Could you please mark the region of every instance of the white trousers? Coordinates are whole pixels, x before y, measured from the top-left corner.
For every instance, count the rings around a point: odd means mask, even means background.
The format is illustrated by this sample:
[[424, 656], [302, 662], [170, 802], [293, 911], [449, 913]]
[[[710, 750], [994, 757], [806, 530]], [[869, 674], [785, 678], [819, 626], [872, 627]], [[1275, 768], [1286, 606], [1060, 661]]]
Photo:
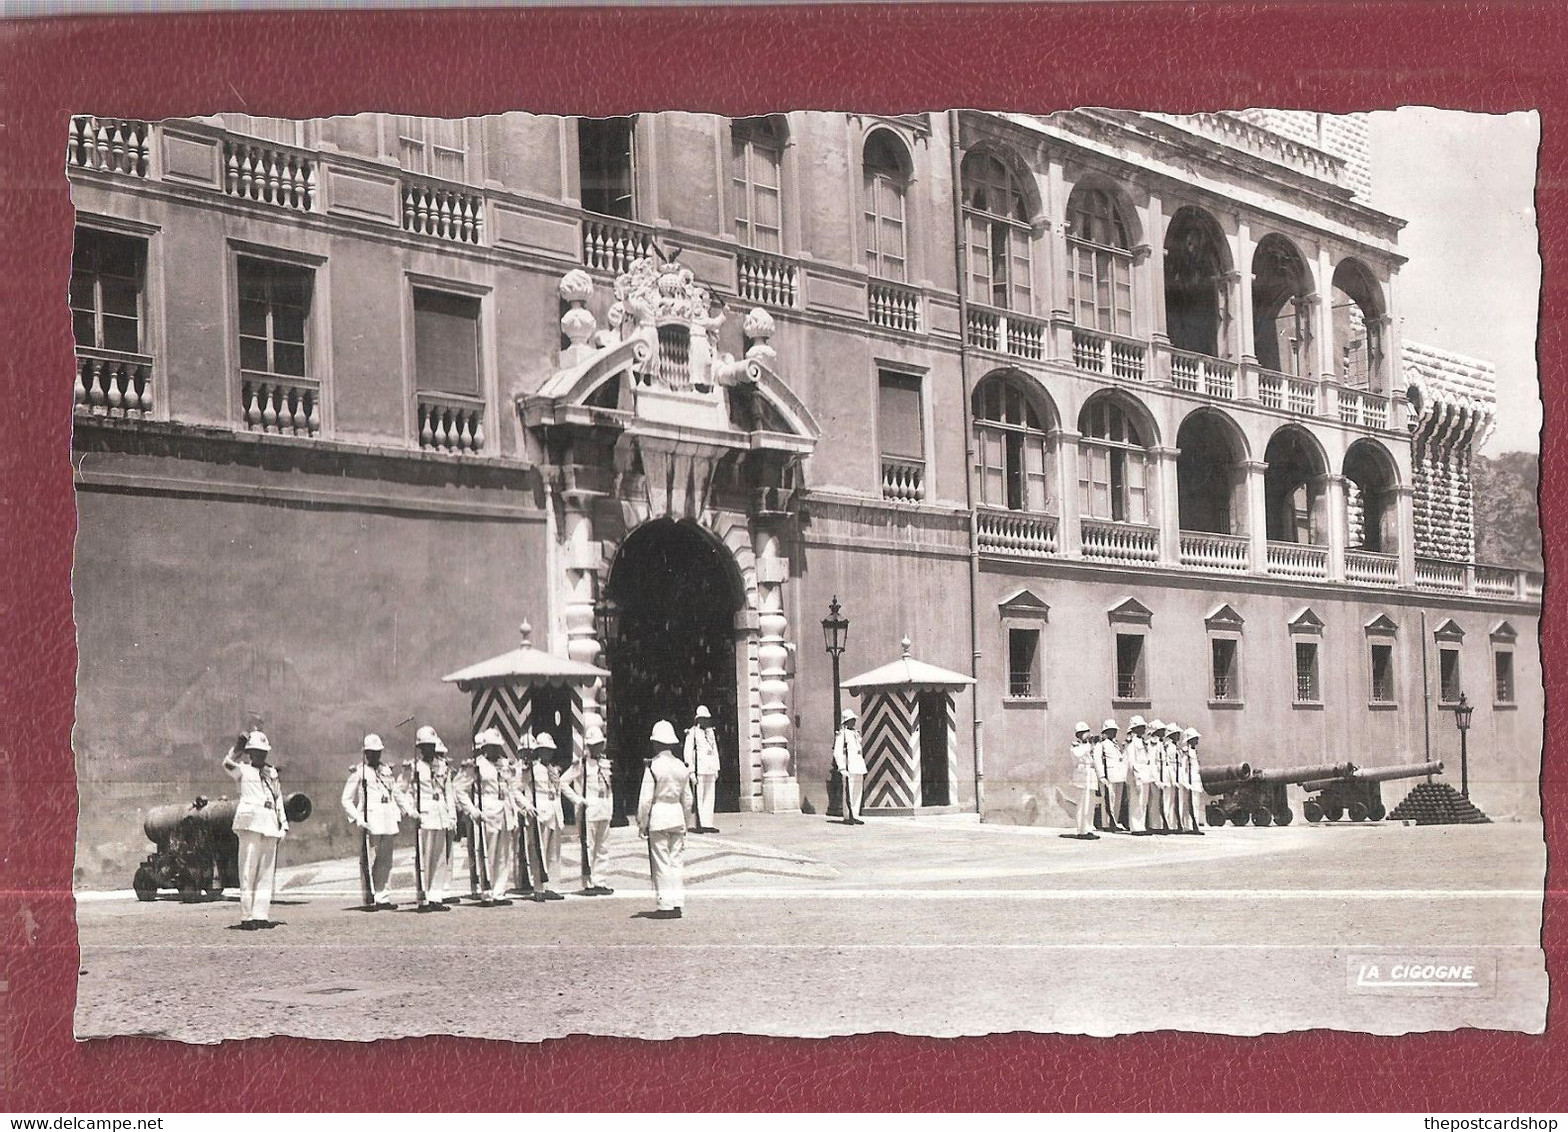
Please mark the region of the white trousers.
[[846, 818], [860, 818], [862, 810], [862, 800], [865, 774], [845, 774], [844, 778], [848, 797], [848, 804], [845, 815]]
[[1126, 785], [1128, 814], [1130, 831], [1136, 833], [1144, 832], [1147, 828], [1146, 819], [1149, 802], [1149, 784], [1129, 780]]
[[1122, 811], [1127, 791], [1126, 781], [1113, 781], [1108, 783], [1105, 793], [1108, 798], [1111, 813], [1107, 816], [1106, 828], [1120, 828], [1124, 826]]
[[1095, 785], [1084, 784], [1080, 788], [1076, 829], [1076, 833], [1080, 835], [1086, 834], [1092, 830], [1092, 822], [1097, 790]]
[[371, 888], [375, 902], [389, 902], [391, 876], [396, 834], [364, 834], [368, 838], [369, 846]]
[[697, 827], [712, 827], [713, 823], [717, 774], [703, 774], [696, 777], [697, 789], [696, 821]]
[[648, 840], [651, 879], [655, 890], [657, 908], [661, 910], [680, 908], [683, 903], [683, 859], [686, 837], [685, 828], [675, 828], [665, 830], [649, 831]]
[[482, 899], [495, 899], [505, 897], [515, 854], [516, 831], [485, 827], [483, 822], [475, 819], [476, 836], [481, 839], [476, 844], [483, 849], [481, 868], [478, 873], [478, 890]]
[[250, 831], [243, 831], [238, 834], [239, 842], [238, 864], [241, 914], [242, 921], [259, 920], [264, 921], [270, 919], [270, 904], [273, 896], [276, 858], [281, 839]]
[[527, 831], [528, 855], [532, 883], [535, 891], [549, 891], [559, 879], [561, 851], [561, 831], [559, 827], [539, 827], [537, 841], [532, 834], [534, 825], [524, 816], [525, 827]]
[[581, 873], [582, 884], [585, 889], [596, 882], [594, 877], [603, 875], [601, 871], [607, 854], [607, 845], [610, 820], [588, 821], [587, 830], [588, 853], [582, 864]]
[[445, 829], [421, 829], [418, 833], [424, 889], [427, 901], [434, 903], [444, 900], [450, 880], [450, 850]]

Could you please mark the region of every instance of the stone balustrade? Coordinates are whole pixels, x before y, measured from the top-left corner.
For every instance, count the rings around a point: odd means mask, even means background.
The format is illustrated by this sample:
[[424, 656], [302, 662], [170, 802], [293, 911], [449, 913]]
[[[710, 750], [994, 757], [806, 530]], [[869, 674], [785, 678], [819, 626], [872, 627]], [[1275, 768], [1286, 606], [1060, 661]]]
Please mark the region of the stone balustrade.
[[873, 325], [895, 330], [919, 333], [921, 326], [921, 298], [918, 290], [898, 284], [876, 279], [868, 280], [867, 298], [868, 304], [868, 320]]
[[1081, 521], [1081, 554], [1085, 558], [1119, 562], [1142, 563], [1156, 562], [1159, 558], [1159, 528], [1145, 525], [1086, 518]]
[[1474, 568], [1474, 588], [1476, 593], [1490, 596], [1513, 597], [1520, 596], [1523, 573], [1511, 568], [1477, 564]]
[[1319, 545], [1284, 542], [1269, 540], [1266, 546], [1266, 572], [1271, 575], [1300, 579], [1325, 580], [1328, 576], [1328, 547]]
[[1250, 569], [1250, 540], [1247, 536], [1207, 532], [1184, 531], [1179, 531], [1179, 552], [1181, 565], [1200, 569], [1244, 573]]
[[737, 296], [745, 302], [777, 307], [794, 308], [799, 304], [799, 268], [794, 262], [779, 256], [743, 249], [737, 255]]
[[652, 229], [632, 222], [587, 213], [582, 220], [582, 261], [585, 267], [615, 275], [627, 272], [634, 261], [654, 254], [654, 239]]
[[313, 437], [319, 435], [322, 425], [319, 382], [309, 378], [247, 372], [241, 374], [241, 414], [245, 430], [274, 434]]
[[1465, 563], [1444, 561], [1417, 557], [1414, 566], [1414, 580], [1417, 588], [1443, 592], [1464, 592], [1467, 588], [1466, 580], [1467, 568]]
[[919, 502], [925, 498], [925, 464], [920, 461], [884, 456], [882, 460], [882, 474], [881, 478], [883, 498], [901, 502]]
[[1039, 361], [1047, 357], [1047, 324], [1042, 320], [1005, 310], [970, 304], [967, 311], [966, 328], [966, 343], [973, 347], [1028, 360]]
[[1398, 585], [1398, 555], [1359, 550], [1346, 550], [1345, 555], [1345, 576], [1347, 581], [1360, 584], [1392, 587]]
[[482, 195], [453, 186], [430, 182], [405, 180], [402, 185], [402, 226], [405, 231], [476, 245], [484, 243], [484, 200]]
[[1089, 372], [1125, 380], [1142, 382], [1146, 377], [1147, 347], [1143, 342], [1074, 326], [1072, 330], [1072, 356], [1075, 367]]
[[123, 417], [148, 417], [153, 410], [153, 359], [145, 355], [78, 347], [74, 399], [76, 410], [92, 414]]
[[303, 152], [272, 144], [228, 138], [223, 141], [224, 190], [227, 195], [294, 211], [312, 212], [316, 204], [316, 164], [314, 159]]
[[1042, 557], [1057, 554], [1057, 517], [1047, 514], [981, 508], [976, 515], [976, 536], [978, 548], [985, 553], [1026, 557]]
[[483, 424], [484, 406], [482, 399], [461, 397], [453, 395], [421, 392], [417, 396], [418, 436], [420, 449], [457, 455], [478, 454], [484, 450], [485, 436]]
[[1337, 392], [1339, 420], [1343, 423], [1371, 429], [1384, 429], [1388, 427], [1389, 415], [1389, 398], [1367, 391], [1341, 388]]
[[112, 118], [101, 118], [89, 115], [75, 115], [70, 118], [67, 155], [68, 165], [77, 168], [102, 171], [137, 178], [148, 178], [151, 128], [146, 121]]
[[1259, 368], [1256, 373], [1257, 394], [1259, 402], [1266, 407], [1285, 410], [1299, 415], [1314, 416], [1319, 415], [1319, 389], [1316, 381], [1296, 377], [1276, 371]]
[[1168, 348], [1170, 380], [1172, 387], [1189, 392], [1201, 393], [1217, 399], [1234, 400], [1237, 396], [1237, 367], [1236, 363], [1193, 352]]

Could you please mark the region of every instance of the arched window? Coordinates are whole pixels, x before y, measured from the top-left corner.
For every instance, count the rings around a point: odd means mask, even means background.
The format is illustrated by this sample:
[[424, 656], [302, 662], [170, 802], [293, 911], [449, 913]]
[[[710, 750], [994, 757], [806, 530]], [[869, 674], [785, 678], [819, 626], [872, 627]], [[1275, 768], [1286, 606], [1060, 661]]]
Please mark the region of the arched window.
[[1246, 482], [1240, 466], [1245, 457], [1241, 433], [1232, 419], [1215, 409], [1197, 409], [1183, 421], [1177, 435], [1178, 526], [1184, 531], [1229, 534], [1244, 534], [1246, 507]]
[[970, 300], [1026, 313], [1032, 311], [1031, 229], [1025, 195], [1016, 178], [996, 156], [983, 152], [972, 152], [965, 157], [961, 169], [962, 190], [968, 259], [965, 282]]
[[1077, 326], [1129, 335], [1132, 330], [1131, 243], [1129, 229], [1115, 199], [1107, 190], [1080, 184], [1069, 197], [1067, 234], [1073, 318]]
[[1333, 277], [1332, 311], [1334, 342], [1334, 362], [1339, 380], [1349, 386], [1382, 392], [1381, 368], [1383, 355], [1381, 307], [1378, 298], [1378, 285], [1368, 270], [1355, 260], [1344, 260], [1336, 267]]
[[781, 169], [786, 130], [778, 116], [738, 119], [731, 124], [732, 157], [732, 207], [734, 211], [736, 236], [742, 245], [762, 251], [778, 252], [782, 250]]
[[1260, 367], [1294, 376], [1307, 376], [1310, 372], [1312, 329], [1308, 296], [1311, 292], [1310, 278], [1305, 265], [1292, 243], [1277, 234], [1269, 234], [1259, 241], [1253, 257], [1252, 273], [1253, 317], [1256, 354]]
[[1228, 294], [1225, 278], [1229, 262], [1224, 239], [1211, 215], [1193, 206], [1182, 206], [1173, 217], [1164, 242], [1164, 280], [1167, 332], [1174, 347], [1215, 357], [1230, 357]]
[[1266, 536], [1269, 541], [1321, 545], [1326, 545], [1324, 476], [1328, 470], [1320, 448], [1310, 434], [1295, 426], [1285, 426], [1273, 433], [1265, 452], [1265, 482]]
[[982, 380], [972, 395], [976, 446], [976, 468], [982, 504], [1016, 510], [1044, 512], [1050, 509], [1051, 446], [1047, 431], [1052, 422], [1045, 407], [1036, 405], [1019, 376], [997, 372]]
[[866, 265], [871, 274], [882, 279], [905, 281], [907, 277], [906, 194], [910, 174], [908, 154], [894, 135], [888, 130], [876, 130], [866, 140], [863, 152], [863, 165]]
[[1375, 441], [1363, 438], [1351, 444], [1345, 456], [1343, 471], [1346, 481], [1346, 548], [1392, 555], [1397, 551], [1397, 492], [1398, 474], [1394, 461], [1386, 449]]
[[1137, 523], [1149, 522], [1147, 487], [1150, 476], [1149, 439], [1122, 399], [1110, 393], [1091, 398], [1080, 414], [1080, 504], [1082, 515], [1087, 518]]

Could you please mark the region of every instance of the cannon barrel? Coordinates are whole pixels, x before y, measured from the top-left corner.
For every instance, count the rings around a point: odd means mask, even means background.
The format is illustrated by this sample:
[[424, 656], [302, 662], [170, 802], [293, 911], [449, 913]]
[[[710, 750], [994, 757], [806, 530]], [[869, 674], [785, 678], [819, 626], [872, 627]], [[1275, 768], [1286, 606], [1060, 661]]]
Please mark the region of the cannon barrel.
[[[187, 835], [228, 833], [232, 828], [238, 801], [225, 797], [211, 800], [199, 795], [194, 802], [187, 804], [167, 804], [151, 808], [144, 819], [143, 829], [147, 839], [160, 848], [165, 847], [173, 834], [182, 828]], [[283, 807], [286, 818], [292, 823], [303, 822], [310, 817], [314, 807], [308, 796], [301, 792], [285, 796]]]
[[1223, 786], [1229, 786], [1250, 779], [1253, 773], [1250, 763], [1243, 763], [1219, 766], [1210, 768], [1201, 768], [1201, 778], [1206, 791]]
[[1379, 782], [1439, 774], [1443, 773], [1444, 765], [1440, 760], [1417, 764], [1394, 765], [1370, 768], [1358, 768], [1354, 776], [1356, 780], [1375, 782]]
[[1256, 776], [1258, 782], [1268, 784], [1278, 784], [1301, 783], [1348, 778], [1355, 773], [1354, 763], [1298, 767], [1259, 771]]

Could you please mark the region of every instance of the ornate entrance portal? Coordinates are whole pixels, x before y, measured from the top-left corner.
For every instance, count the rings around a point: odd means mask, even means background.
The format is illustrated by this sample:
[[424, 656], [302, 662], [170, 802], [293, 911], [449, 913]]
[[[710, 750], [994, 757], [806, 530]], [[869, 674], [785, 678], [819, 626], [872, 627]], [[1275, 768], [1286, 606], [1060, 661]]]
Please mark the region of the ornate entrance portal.
[[663, 518], [642, 524], [623, 541], [610, 570], [606, 593], [620, 606], [620, 637], [610, 661], [612, 694], [608, 706], [608, 748], [614, 758], [617, 810], [628, 815], [635, 811], [651, 727], [658, 719], [668, 719], [681, 734], [691, 723], [696, 706], [704, 703], [712, 713], [722, 760], [716, 795], [716, 810], [730, 813], [740, 808], [740, 757], [735, 615], [742, 607], [743, 595], [729, 551], [695, 523]]

